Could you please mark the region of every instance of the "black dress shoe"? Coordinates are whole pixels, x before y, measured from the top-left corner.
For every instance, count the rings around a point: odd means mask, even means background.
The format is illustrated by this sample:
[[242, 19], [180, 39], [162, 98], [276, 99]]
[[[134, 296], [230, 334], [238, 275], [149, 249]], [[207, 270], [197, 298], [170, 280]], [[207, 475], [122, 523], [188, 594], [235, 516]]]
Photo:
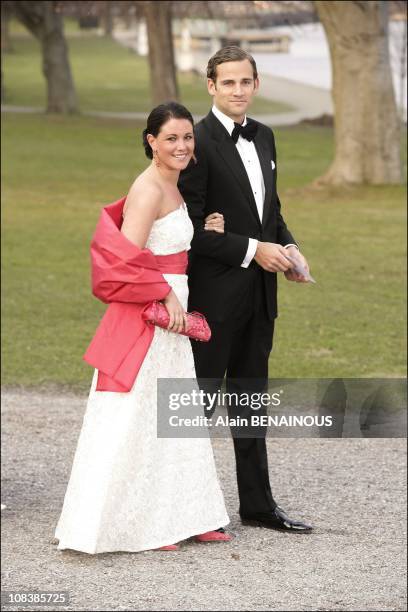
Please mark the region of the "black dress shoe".
[[288, 517], [281, 507], [277, 506], [271, 513], [265, 513], [248, 516], [241, 516], [241, 520], [242, 524], [246, 525], [259, 526], [267, 528], [289, 532], [303, 533], [312, 531], [313, 527], [302, 522], [293, 520]]

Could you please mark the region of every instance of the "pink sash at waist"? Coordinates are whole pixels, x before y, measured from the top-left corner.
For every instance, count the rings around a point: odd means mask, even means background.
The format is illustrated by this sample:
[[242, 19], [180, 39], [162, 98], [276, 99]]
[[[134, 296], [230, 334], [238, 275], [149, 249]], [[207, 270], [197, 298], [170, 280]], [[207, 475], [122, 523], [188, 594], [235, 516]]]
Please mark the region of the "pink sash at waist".
[[187, 251], [183, 251], [175, 254], [165, 255], [156, 255], [155, 257], [159, 270], [164, 274], [186, 274], [188, 262], [188, 258]]

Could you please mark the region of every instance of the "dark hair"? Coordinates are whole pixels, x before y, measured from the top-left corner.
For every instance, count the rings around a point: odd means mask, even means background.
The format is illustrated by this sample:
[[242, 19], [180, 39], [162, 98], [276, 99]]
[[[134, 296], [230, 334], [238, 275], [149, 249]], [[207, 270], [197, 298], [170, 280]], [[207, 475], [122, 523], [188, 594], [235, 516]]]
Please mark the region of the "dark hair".
[[150, 145], [147, 140], [147, 135], [151, 134], [156, 137], [159, 133], [163, 125], [172, 118], [179, 119], [186, 119], [191, 122], [193, 128], [194, 126], [194, 121], [192, 115], [185, 106], [173, 101], [158, 105], [151, 111], [147, 119], [147, 127], [143, 130], [142, 137], [146, 156], [151, 159], [153, 158], [153, 153]]
[[253, 69], [253, 77], [255, 80], [258, 76], [256, 63], [253, 57], [249, 53], [237, 46], [230, 45], [222, 48], [215, 53], [209, 60], [207, 66], [207, 77], [215, 82], [217, 75], [217, 66], [220, 64], [233, 61], [238, 61], [249, 60]]

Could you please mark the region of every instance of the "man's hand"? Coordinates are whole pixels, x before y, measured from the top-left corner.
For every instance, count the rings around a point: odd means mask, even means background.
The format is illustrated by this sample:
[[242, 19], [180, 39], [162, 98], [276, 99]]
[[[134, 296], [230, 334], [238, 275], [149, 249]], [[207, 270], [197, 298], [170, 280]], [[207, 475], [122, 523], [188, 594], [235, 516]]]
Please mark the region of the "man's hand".
[[258, 242], [257, 249], [254, 258], [257, 263], [265, 270], [271, 272], [286, 272], [293, 268], [293, 264], [285, 257], [287, 250], [279, 244], [267, 242]]
[[[284, 249], [289, 256], [298, 261], [305, 267], [309, 273], [309, 267], [306, 259], [300, 252], [296, 247], [289, 247], [286, 249]], [[285, 276], [287, 280], [297, 282], [308, 282], [306, 278], [302, 275], [297, 273], [294, 269], [290, 269], [285, 272]]]
[[220, 233], [224, 233], [224, 216], [220, 213], [216, 212], [206, 216], [205, 221], [204, 230], [209, 231], [214, 231]]

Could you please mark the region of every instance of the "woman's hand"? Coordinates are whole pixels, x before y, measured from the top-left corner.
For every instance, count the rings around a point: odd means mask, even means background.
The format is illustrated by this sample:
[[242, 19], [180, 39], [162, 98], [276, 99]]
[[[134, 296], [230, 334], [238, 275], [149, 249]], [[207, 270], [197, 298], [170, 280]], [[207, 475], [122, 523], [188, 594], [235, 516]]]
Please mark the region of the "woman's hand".
[[224, 233], [224, 218], [222, 214], [216, 212], [209, 215], [205, 218], [205, 222], [204, 229], [208, 231], [214, 231], [220, 233]]
[[169, 324], [167, 329], [172, 332], [179, 333], [187, 328], [186, 314], [176, 295], [172, 289], [164, 299], [163, 302], [169, 314], [170, 318]]

